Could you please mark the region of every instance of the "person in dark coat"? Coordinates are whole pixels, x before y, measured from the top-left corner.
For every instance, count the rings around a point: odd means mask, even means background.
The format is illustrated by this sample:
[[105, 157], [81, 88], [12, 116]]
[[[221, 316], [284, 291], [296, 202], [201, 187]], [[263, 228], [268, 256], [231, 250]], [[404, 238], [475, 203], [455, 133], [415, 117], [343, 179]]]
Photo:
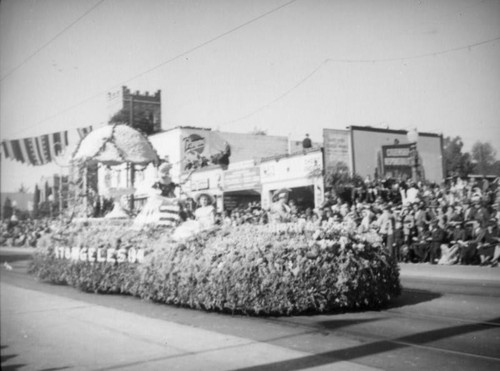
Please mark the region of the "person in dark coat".
[[446, 235], [444, 230], [440, 227], [437, 219], [433, 219], [431, 222], [430, 235], [430, 241], [429, 260], [431, 264], [436, 264], [440, 257], [440, 251], [441, 244], [445, 242]]
[[412, 239], [412, 244], [410, 250], [410, 261], [415, 262], [424, 262], [428, 259], [429, 253], [429, 245], [430, 235], [426, 225], [423, 224], [417, 227], [418, 232]]
[[302, 143], [303, 149], [307, 149], [312, 147], [312, 142], [310, 138], [309, 139], [309, 134], [306, 134], [306, 136], [303, 140]]

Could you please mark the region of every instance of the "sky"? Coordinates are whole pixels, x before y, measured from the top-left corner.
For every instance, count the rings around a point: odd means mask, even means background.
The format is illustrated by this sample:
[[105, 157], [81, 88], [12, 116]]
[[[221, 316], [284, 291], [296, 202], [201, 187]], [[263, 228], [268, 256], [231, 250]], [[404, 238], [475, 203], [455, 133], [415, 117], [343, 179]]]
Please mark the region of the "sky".
[[[2, 0], [0, 4], [0, 136], [2, 140], [18, 139], [69, 129], [70, 143], [78, 143], [76, 128], [91, 125], [95, 128], [107, 124], [106, 93], [125, 85], [133, 91], [162, 91], [162, 128], [188, 125], [244, 133], [260, 128], [270, 135], [288, 135], [300, 141], [307, 132], [314, 141], [321, 141], [323, 128], [343, 129], [351, 125], [429, 132], [462, 138], [467, 152], [476, 141], [491, 142], [500, 157], [500, 0], [253, 0]], [[17, 191], [22, 183], [31, 191], [42, 176], [65, 170], [66, 157], [55, 164], [36, 167], [1, 159], [1, 192]]]

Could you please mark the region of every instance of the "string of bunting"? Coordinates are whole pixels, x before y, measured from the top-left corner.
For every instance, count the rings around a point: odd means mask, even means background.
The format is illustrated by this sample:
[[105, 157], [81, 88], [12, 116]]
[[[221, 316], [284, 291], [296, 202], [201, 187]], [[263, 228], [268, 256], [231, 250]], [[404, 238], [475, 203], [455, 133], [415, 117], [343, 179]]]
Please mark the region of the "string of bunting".
[[[36, 137], [32, 137], [12, 140], [4, 140], [1, 144], [2, 154], [1, 158], [10, 159], [14, 160], [34, 166], [39, 166], [47, 164], [51, 162], [67, 148], [69, 144], [68, 135], [68, 130], [64, 131], [41, 135]], [[77, 128], [77, 130], [80, 140], [88, 134], [92, 130], [92, 126]]]

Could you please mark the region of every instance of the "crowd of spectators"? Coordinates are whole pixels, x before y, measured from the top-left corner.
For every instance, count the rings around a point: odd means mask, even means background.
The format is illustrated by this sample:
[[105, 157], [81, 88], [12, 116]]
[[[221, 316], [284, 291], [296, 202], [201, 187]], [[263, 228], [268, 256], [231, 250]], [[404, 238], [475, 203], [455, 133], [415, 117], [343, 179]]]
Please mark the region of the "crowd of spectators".
[[50, 231], [50, 218], [38, 219], [32, 219], [30, 218], [22, 220], [18, 220], [15, 216], [13, 217], [2, 221], [0, 225], [0, 246], [21, 247], [36, 247], [38, 239], [45, 233]]
[[[431, 183], [399, 182], [392, 180], [372, 182], [368, 178], [362, 186], [350, 188], [348, 194], [344, 192], [342, 196], [327, 192], [323, 204], [316, 208], [300, 205], [286, 192], [277, 194], [273, 204], [269, 210], [264, 210], [258, 202], [253, 202], [216, 214], [216, 224], [227, 226], [235, 226], [243, 224], [265, 224], [275, 222], [297, 222], [301, 220], [319, 225], [326, 223], [344, 223], [360, 232], [376, 231], [382, 238], [384, 248], [388, 250], [395, 259], [402, 262], [441, 264], [488, 265], [496, 266], [500, 257], [500, 188], [497, 180], [477, 179], [464, 180], [457, 178], [440, 185]], [[50, 229], [48, 219], [34, 219], [18, 220], [14, 218], [2, 222], [0, 229], [0, 245], [21, 246], [36, 246], [37, 240]]]
[[324, 203], [317, 208], [297, 206], [293, 199], [278, 196], [270, 210], [263, 210], [257, 202], [244, 207], [240, 206], [231, 212], [226, 211], [219, 218], [219, 223], [226, 225], [239, 225], [244, 223], [263, 224], [274, 221], [283, 222], [305, 221], [319, 224], [326, 223], [349, 223], [360, 232], [376, 231], [381, 235], [384, 248], [388, 249], [394, 258], [401, 262], [440, 264], [487, 265], [497, 266], [500, 255], [500, 232], [499, 191], [498, 180], [477, 179], [465, 180], [458, 178], [441, 185], [421, 182], [397, 182], [392, 180], [381, 182], [366, 182], [364, 186], [351, 189], [347, 200], [327, 192]]

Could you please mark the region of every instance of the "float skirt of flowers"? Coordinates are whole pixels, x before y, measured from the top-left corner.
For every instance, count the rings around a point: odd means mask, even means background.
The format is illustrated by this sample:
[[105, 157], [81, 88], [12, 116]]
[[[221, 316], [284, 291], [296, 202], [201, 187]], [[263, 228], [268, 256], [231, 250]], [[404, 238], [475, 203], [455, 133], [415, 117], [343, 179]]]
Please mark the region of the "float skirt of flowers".
[[[39, 279], [61, 284], [67, 284], [92, 292], [129, 294], [154, 301], [200, 309], [236, 313], [275, 315], [287, 315], [305, 313], [321, 313], [359, 309], [380, 308], [400, 294], [399, 272], [397, 266], [382, 247], [378, 246], [376, 235], [357, 235], [343, 226], [328, 226], [314, 230], [296, 225], [268, 226], [244, 225], [239, 227], [202, 234], [184, 243], [178, 243], [170, 240], [171, 230], [158, 229], [147, 232], [132, 231], [127, 233], [121, 228], [92, 227], [46, 237], [34, 259], [31, 271]], [[123, 257], [132, 249], [145, 252], [142, 262], [132, 262]], [[78, 246], [84, 260], [68, 251], [66, 259], [59, 245]]]

